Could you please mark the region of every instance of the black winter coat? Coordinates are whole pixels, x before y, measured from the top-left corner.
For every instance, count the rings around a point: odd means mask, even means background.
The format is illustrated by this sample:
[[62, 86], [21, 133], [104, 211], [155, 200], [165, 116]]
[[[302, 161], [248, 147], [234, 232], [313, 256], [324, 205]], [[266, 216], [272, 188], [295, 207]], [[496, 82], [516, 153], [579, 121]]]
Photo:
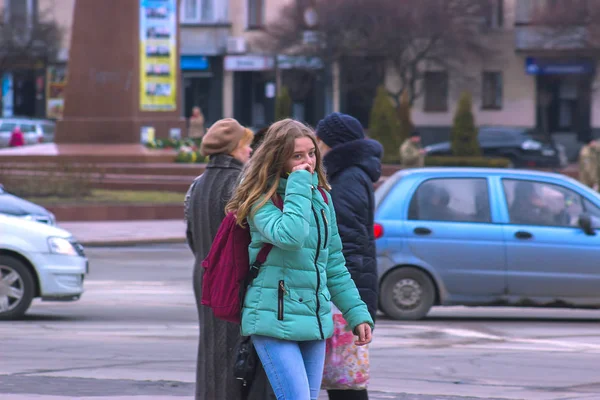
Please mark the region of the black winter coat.
[[235, 354], [234, 349], [240, 337], [240, 326], [215, 318], [211, 309], [201, 305], [203, 269], [201, 263], [207, 255], [221, 223], [225, 215], [224, 208], [231, 197], [236, 186], [243, 166], [241, 162], [228, 155], [217, 155], [212, 157], [203, 174], [195, 180], [186, 196], [185, 207], [187, 226], [186, 232], [188, 244], [195, 256], [193, 283], [199, 319], [199, 338], [195, 400], [212, 400], [216, 399], [231, 400], [261, 400], [275, 398], [261, 364], [258, 366], [254, 382], [249, 395], [244, 395], [240, 383], [233, 378], [232, 366]]
[[383, 148], [378, 142], [368, 139], [352, 141], [335, 147], [324, 156], [324, 164], [332, 189], [331, 194], [337, 217], [337, 221], [347, 267], [360, 293], [362, 300], [367, 304], [371, 316], [375, 321], [378, 303], [378, 278], [374, 234], [373, 230], [374, 220], [374, 183], [378, 181], [381, 175], [381, 158], [383, 154]]

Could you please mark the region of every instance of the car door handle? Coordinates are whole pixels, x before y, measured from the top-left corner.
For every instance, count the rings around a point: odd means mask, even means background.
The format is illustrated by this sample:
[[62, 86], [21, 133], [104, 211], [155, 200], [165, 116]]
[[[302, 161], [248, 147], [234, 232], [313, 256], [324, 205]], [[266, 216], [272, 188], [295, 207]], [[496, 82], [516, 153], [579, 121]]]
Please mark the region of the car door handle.
[[417, 235], [429, 235], [433, 232], [428, 228], [422, 227], [416, 227], [413, 232]]
[[515, 233], [515, 237], [519, 239], [529, 239], [533, 238], [533, 236], [530, 232], [524, 231], [519, 231]]

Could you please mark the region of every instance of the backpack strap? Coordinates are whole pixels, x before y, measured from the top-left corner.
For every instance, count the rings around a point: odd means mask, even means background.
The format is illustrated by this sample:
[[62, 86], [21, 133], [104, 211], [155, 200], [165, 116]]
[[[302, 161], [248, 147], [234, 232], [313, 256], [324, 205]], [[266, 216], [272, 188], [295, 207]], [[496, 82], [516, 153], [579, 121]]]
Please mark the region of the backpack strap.
[[[265, 263], [268, 256], [273, 247], [273, 245], [269, 243], [265, 243], [259, 252], [255, 261], [250, 269], [250, 279], [253, 280], [258, 274], [260, 267]], [[283, 210], [283, 200], [280, 195], [276, 193], [271, 199], [275, 206], [281, 210]]]
[[329, 203], [327, 195], [325, 190], [320, 186], [317, 187], [323, 198], [324, 202], [328, 205]]

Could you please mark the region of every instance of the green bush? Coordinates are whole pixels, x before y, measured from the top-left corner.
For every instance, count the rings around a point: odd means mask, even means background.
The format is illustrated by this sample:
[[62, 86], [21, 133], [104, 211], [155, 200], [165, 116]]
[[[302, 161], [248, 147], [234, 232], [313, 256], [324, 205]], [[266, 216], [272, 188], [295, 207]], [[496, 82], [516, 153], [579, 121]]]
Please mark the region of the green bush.
[[398, 109], [398, 114], [400, 122], [400, 143], [402, 143], [408, 138], [409, 138], [414, 129], [414, 125], [412, 121], [411, 114], [411, 107], [407, 89], [405, 90], [402, 95]]
[[383, 162], [390, 163], [399, 162], [399, 149], [402, 143], [401, 134], [401, 125], [397, 112], [392, 104], [385, 88], [382, 86], [378, 88], [371, 112], [370, 119], [369, 136], [374, 139], [380, 142], [384, 148]]
[[155, 149], [173, 149], [177, 150], [183, 146], [188, 146], [192, 147], [194, 146], [198, 146], [200, 141], [189, 138], [183, 139], [175, 139], [170, 138], [166, 139], [157, 139], [148, 142], [144, 145], [148, 148]]
[[202, 156], [198, 150], [194, 150], [187, 148], [182, 147], [178, 153], [175, 158], [175, 162], [180, 163], [204, 163], [208, 162], [208, 157]]
[[287, 87], [282, 86], [280, 92], [276, 98], [275, 111], [275, 121], [279, 121], [291, 117], [292, 113], [292, 100]]
[[481, 151], [478, 139], [478, 134], [472, 111], [472, 101], [471, 96], [467, 91], [461, 95], [456, 113], [454, 118], [451, 136], [452, 151], [455, 156], [466, 157], [474, 157], [481, 156]]
[[511, 162], [508, 158], [497, 158], [475, 157], [445, 156], [430, 156], [425, 158], [425, 165], [427, 166], [470, 167], [497, 168], [508, 168]]

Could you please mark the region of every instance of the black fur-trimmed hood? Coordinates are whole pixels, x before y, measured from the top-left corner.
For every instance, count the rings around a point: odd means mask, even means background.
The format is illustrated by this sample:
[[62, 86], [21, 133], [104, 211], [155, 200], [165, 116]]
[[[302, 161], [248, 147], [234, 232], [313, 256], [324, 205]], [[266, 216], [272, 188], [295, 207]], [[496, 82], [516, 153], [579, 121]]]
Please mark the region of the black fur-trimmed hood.
[[340, 172], [351, 167], [358, 167], [365, 171], [373, 182], [377, 182], [381, 176], [381, 159], [383, 155], [383, 147], [379, 142], [369, 139], [356, 140], [337, 146], [329, 151], [325, 156], [323, 160], [329, 179], [331, 179]]

